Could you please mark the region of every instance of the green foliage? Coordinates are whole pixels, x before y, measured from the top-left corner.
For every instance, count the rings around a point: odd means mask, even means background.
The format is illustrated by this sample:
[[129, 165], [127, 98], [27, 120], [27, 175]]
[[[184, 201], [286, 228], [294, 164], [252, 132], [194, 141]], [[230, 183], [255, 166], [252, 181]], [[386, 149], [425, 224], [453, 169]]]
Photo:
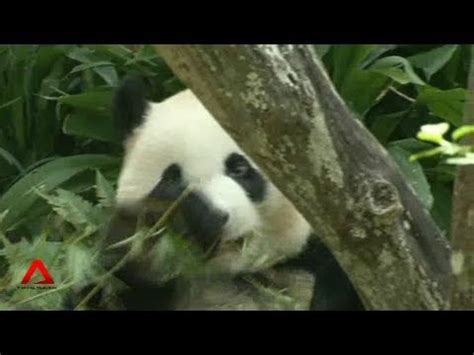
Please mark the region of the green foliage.
[[460, 88], [449, 90], [442, 90], [431, 87], [426, 87], [421, 90], [417, 100], [421, 105], [426, 105], [433, 114], [456, 126], [460, 126], [462, 123], [462, 118], [467, 91], [464, 89]]
[[68, 157], [58, 158], [42, 165], [23, 176], [0, 197], [0, 211], [9, 211], [0, 225], [0, 230], [7, 230], [12, 228], [12, 226], [22, 222], [22, 218], [30, 211], [30, 209], [40, 198], [36, 190], [46, 193], [60, 186], [65, 182], [87, 169], [95, 168], [97, 169], [111, 167], [117, 165], [117, 159], [109, 156], [101, 155], [77, 155]]
[[70, 223], [78, 231], [83, 231], [84, 234], [88, 235], [97, 231], [100, 227], [104, 219], [100, 206], [95, 206], [72, 192], [60, 189], [55, 189], [55, 195], [48, 195], [37, 192], [45, 199], [56, 213], [66, 222]]
[[112, 207], [114, 204], [115, 196], [115, 192], [111, 183], [101, 174], [99, 170], [97, 170], [96, 177], [96, 191], [99, 201], [100, 205], [104, 207]]
[[[67, 295], [87, 278], [90, 283], [104, 271], [91, 260], [96, 251], [87, 242], [97, 238], [100, 229], [108, 219], [108, 211], [113, 204], [115, 183], [121, 163], [122, 146], [112, 122], [111, 106], [114, 89], [125, 75], [140, 75], [144, 77], [152, 100], [160, 101], [180, 90], [182, 86], [151, 46], [93, 45], [2, 45], [0, 49], [0, 217], [0, 235], [3, 241], [0, 246], [0, 286], [11, 290], [0, 300], [0, 304], [15, 308], [52, 309], [62, 308]], [[31, 260], [41, 257], [57, 279], [59, 287], [40, 295], [37, 291], [15, 289]], [[69, 280], [77, 282], [74, 286], [68, 284]]]
[[431, 79], [432, 75], [436, 73], [449, 63], [458, 48], [458, 45], [447, 45], [434, 48], [434, 49], [422, 52], [409, 57], [408, 59], [411, 64], [415, 67], [421, 69], [424, 73], [427, 80]]
[[[0, 284], [4, 290], [0, 298], [0, 304], [8, 305], [8, 309], [63, 309], [76, 290], [86, 285], [93, 283], [107, 272], [100, 264], [97, 258], [98, 254], [95, 243], [98, 238], [98, 230], [107, 221], [106, 211], [100, 203], [96, 205], [71, 192], [57, 189], [53, 194], [40, 193], [41, 197], [45, 199], [52, 209], [47, 219], [57, 220], [51, 228], [45, 228], [37, 235], [28, 240], [23, 238], [19, 242], [11, 243], [3, 236], [4, 244], [0, 254], [8, 261], [8, 269], [0, 280]], [[39, 258], [44, 262], [53, 276], [56, 288], [49, 290], [26, 289], [20, 288], [20, 281], [33, 260]], [[120, 281], [116, 280], [110, 284], [122, 287]]]
[[370, 66], [370, 70], [381, 74], [390, 78], [396, 82], [403, 85], [408, 84], [426, 85], [425, 84], [422, 79], [417, 75], [412, 67], [411, 63], [407, 59], [397, 56], [389, 56], [380, 59], [376, 61]]
[[121, 144], [111, 118], [111, 100], [114, 88], [118, 85], [119, 79], [129, 74], [141, 75], [145, 77], [150, 88], [150, 98], [159, 101], [173, 94], [182, 87], [164, 63], [150, 46], [139, 46], [133, 47], [117, 45], [45, 45], [7, 46], [0, 46], [0, 193], [6, 191], [12, 183], [39, 163], [47, 159], [93, 153], [121, 155]]
[[[76, 292], [89, 285], [94, 285], [96, 292], [100, 291], [104, 294], [115, 295], [125, 286], [110, 273], [124, 263], [125, 257], [118, 261], [111, 270], [105, 270], [99, 261], [100, 250], [97, 245], [101, 238], [100, 231], [107, 223], [109, 216], [109, 206], [114, 192], [110, 184], [101, 174], [97, 173], [96, 189], [98, 203], [92, 203], [79, 195], [62, 189], [56, 189], [52, 194], [38, 193], [51, 208], [48, 219], [55, 221], [52, 227], [43, 229], [29, 240], [23, 238], [15, 243], [11, 243], [4, 234], [0, 234], [3, 246], [0, 250], [0, 257], [4, 258], [8, 265], [0, 277], [0, 287], [3, 291], [0, 295], [0, 306], [4, 309], [63, 309], [67, 307], [70, 300], [77, 300], [73, 307], [83, 309], [89, 308], [87, 295], [78, 301]], [[158, 221], [156, 225], [151, 227], [141, 226], [131, 238], [131, 251], [127, 253], [126, 258], [132, 257], [134, 252], [141, 249], [149, 238], [159, 237], [160, 248], [154, 258], [162, 265], [160, 275], [155, 275], [155, 282], [165, 282], [180, 275], [189, 275], [200, 271], [203, 255], [187, 241], [173, 233], [163, 233], [162, 222]], [[44, 262], [54, 277], [55, 288], [44, 290], [20, 288], [20, 281], [33, 260], [39, 258]], [[121, 308], [118, 299], [102, 298], [99, 304], [95, 303], [93, 308]], [[0, 215], [0, 220], [5, 218], [6, 214]]]
[[376, 100], [381, 91], [386, 87], [388, 80], [385, 76], [379, 74], [373, 71], [363, 70], [363, 64], [371, 53], [376, 50], [376, 46], [370, 45], [353, 45], [349, 46], [333, 46], [327, 55], [331, 55], [332, 61], [331, 65], [332, 71], [331, 76], [333, 81], [340, 93], [355, 112], [364, 115], [376, 102]]

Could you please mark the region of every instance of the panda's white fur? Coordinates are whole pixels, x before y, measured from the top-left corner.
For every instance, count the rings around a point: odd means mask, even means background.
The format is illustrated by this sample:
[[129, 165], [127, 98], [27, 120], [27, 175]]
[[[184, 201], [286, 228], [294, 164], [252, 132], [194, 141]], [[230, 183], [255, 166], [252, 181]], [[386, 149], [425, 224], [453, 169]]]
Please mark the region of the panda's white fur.
[[[224, 228], [221, 238], [225, 240], [237, 239], [250, 232], [254, 232], [254, 236], [246, 247], [246, 253], [223, 249], [209, 262], [218, 266], [223, 272], [238, 273], [244, 271], [255, 271], [270, 266], [278, 261], [299, 254], [305, 245], [310, 234], [310, 226], [287, 199], [282, 194], [266, 177], [266, 193], [263, 201], [256, 203], [251, 200], [241, 186], [225, 174], [224, 165], [225, 158], [235, 151], [246, 156], [233, 140], [220, 126], [190, 90], [185, 90], [160, 103], [150, 103], [144, 117], [143, 123], [133, 130], [125, 142], [126, 150], [122, 171], [119, 179], [116, 200], [118, 205], [137, 209], [157, 183], [164, 170], [174, 162], [181, 167], [184, 179], [208, 199], [211, 205], [229, 214], [229, 219]], [[255, 256], [260, 256], [259, 262], [255, 262]]]

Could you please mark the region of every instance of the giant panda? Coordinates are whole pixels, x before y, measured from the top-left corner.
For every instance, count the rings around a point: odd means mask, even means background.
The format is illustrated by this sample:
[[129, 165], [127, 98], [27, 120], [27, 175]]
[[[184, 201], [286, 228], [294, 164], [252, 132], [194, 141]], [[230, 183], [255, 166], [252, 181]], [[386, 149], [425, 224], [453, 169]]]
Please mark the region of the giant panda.
[[[214, 246], [212, 253], [204, 260], [208, 271], [193, 277], [178, 277], [165, 283], [157, 281], [161, 265], [157, 262], [160, 245], [159, 240], [141, 249], [115, 274], [128, 286], [122, 297], [126, 309], [214, 310], [223, 309], [261, 310], [284, 309], [307, 310], [361, 310], [363, 306], [353, 287], [333, 256], [320, 240], [313, 235], [309, 225], [296, 209], [218, 123], [192, 92], [186, 89], [158, 103], [147, 100], [142, 79], [134, 77], [125, 79], [117, 90], [114, 101], [114, 120], [122, 135], [125, 155], [117, 186], [115, 211], [106, 233], [105, 246], [125, 240], [133, 233], [141, 210], [151, 201], [176, 201], [185, 190], [189, 192], [178, 207], [187, 237], [197, 247], [204, 249]], [[264, 294], [271, 288], [283, 302], [269, 301]], [[155, 222], [163, 212], [146, 216]], [[106, 260], [117, 261], [123, 251]]]

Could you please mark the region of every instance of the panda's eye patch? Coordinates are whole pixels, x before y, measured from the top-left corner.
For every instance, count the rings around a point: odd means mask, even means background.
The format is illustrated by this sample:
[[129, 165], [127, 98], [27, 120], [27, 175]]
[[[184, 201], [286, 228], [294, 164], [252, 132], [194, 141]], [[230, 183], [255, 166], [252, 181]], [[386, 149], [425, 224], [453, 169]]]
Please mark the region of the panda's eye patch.
[[252, 169], [249, 163], [246, 158], [239, 154], [233, 153], [227, 158], [225, 162], [226, 174], [234, 178], [244, 178], [248, 176]]
[[150, 197], [166, 200], [173, 200], [178, 198], [184, 189], [184, 185], [182, 179], [182, 174], [180, 166], [176, 164], [172, 164], [163, 172], [159, 181], [159, 182], [150, 193]]
[[180, 167], [176, 164], [172, 164], [163, 172], [162, 176], [162, 180], [164, 180], [170, 182], [177, 182], [181, 180], [182, 176]]
[[258, 170], [251, 166], [249, 161], [243, 155], [236, 153], [232, 153], [225, 159], [225, 173], [240, 185], [248, 195], [252, 201], [257, 202], [262, 201], [264, 198], [266, 190], [266, 183], [264, 178]]

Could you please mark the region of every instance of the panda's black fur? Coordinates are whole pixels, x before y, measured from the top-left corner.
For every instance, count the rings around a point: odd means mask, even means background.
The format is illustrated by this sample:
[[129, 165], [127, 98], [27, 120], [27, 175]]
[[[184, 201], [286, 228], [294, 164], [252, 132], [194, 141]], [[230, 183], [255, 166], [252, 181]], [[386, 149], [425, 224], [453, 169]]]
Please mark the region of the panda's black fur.
[[[118, 202], [116, 208], [116, 214], [109, 228], [107, 244], [112, 244], [131, 235], [136, 218], [134, 210], [143, 198], [174, 200], [183, 192], [193, 175], [189, 175], [185, 180], [183, 168], [174, 156], [175, 161], [171, 159], [169, 164], [159, 169], [153, 166], [155, 158], [158, 164], [162, 153], [165, 160], [174, 153], [172, 150], [174, 142], [165, 135], [162, 139], [168, 144], [163, 146], [163, 152], [151, 150], [146, 152], [152, 156], [144, 162], [136, 164], [140, 171], [128, 171], [128, 180], [126, 175], [119, 182]], [[330, 252], [317, 237], [307, 237], [281, 260], [270, 266], [274, 270], [304, 270], [314, 275], [315, 279], [312, 299], [307, 308], [315, 310], [363, 310], [361, 302], [347, 277]], [[154, 132], [142, 132], [151, 127], [141, 123], [145, 120], [154, 120], [153, 124], [156, 130], [160, 130], [160, 119], [165, 120], [165, 116], [174, 114], [173, 108], [182, 109], [171, 105], [161, 111], [147, 101], [142, 81], [138, 78], [129, 78], [118, 88], [114, 102], [114, 120], [125, 141], [126, 163], [124, 169], [132, 169], [135, 163], [130, 160], [142, 158], [135, 153], [135, 158], [128, 152], [142, 144], [156, 145]], [[215, 184], [224, 184], [216, 194], [217, 199], [231, 199], [233, 195], [225, 196], [225, 186], [231, 186], [237, 195], [240, 188], [245, 193], [247, 206], [257, 206], [254, 213], [262, 213], [258, 217], [269, 225], [282, 221], [265, 220], [266, 216], [282, 216], [258, 210], [270, 199], [279, 203], [284, 198], [243, 152], [236, 148], [225, 153], [218, 171], [224, 178], [217, 179]], [[130, 290], [121, 295], [127, 309], [175, 309], [174, 300], [179, 297], [176, 279], [164, 285], [155, 285], [147, 280], [136, 276], [140, 270], [153, 271], [149, 265], [141, 265], [138, 261], [137, 265], [127, 265], [116, 275], [130, 286]], [[213, 188], [212, 176], [206, 176], [202, 190], [190, 194], [183, 204], [183, 214], [191, 232], [202, 243], [209, 242], [206, 238], [218, 235], [231, 217], [233, 209], [216, 208], [209, 196]], [[158, 176], [152, 176], [150, 180], [140, 180], [135, 189], [128, 191], [127, 181], [132, 181], [135, 174], [141, 179], [155, 170], [159, 172]], [[179, 141], [179, 128], [186, 129], [187, 124], [184, 119], [182, 126], [171, 126], [168, 133], [177, 135], [176, 149], [181, 149], [186, 141]], [[289, 222], [303, 218], [285, 201], [285, 206], [292, 213], [286, 216], [283, 209], [283, 217], [287, 217]], [[249, 272], [258, 276], [261, 270], [244, 270], [235, 273], [235, 285], [239, 282], [239, 275], [244, 275]], [[213, 118], [207, 117], [197, 126], [196, 135], [203, 134], [207, 128], [201, 124]], [[301, 220], [295, 224], [295, 235], [308, 227]], [[178, 94], [183, 96], [188, 95], [193, 105], [199, 105], [188, 89], [188, 93]], [[231, 138], [225, 138], [225, 144], [220, 146], [218, 141], [215, 149], [219, 150], [221, 146], [227, 148]], [[200, 106], [196, 106], [203, 115], [206, 110]], [[220, 129], [212, 123], [209, 129], [216, 130]], [[197, 175], [201, 174], [200, 166], [196, 166]], [[223, 130], [217, 135], [228, 137]], [[247, 215], [236, 221], [246, 221]], [[199, 151], [202, 145], [191, 148]], [[182, 116], [186, 110], [175, 113]], [[195, 155], [205, 160], [207, 156]], [[136, 198], [134, 191], [142, 194]], [[212, 149], [202, 147], [210, 153]], [[194, 152], [190, 149], [182, 152]], [[288, 232], [291, 239], [291, 227]], [[156, 183], [147, 182], [154, 179]], [[124, 191], [121, 196], [120, 187]], [[148, 183], [149, 187], [142, 186]]]

